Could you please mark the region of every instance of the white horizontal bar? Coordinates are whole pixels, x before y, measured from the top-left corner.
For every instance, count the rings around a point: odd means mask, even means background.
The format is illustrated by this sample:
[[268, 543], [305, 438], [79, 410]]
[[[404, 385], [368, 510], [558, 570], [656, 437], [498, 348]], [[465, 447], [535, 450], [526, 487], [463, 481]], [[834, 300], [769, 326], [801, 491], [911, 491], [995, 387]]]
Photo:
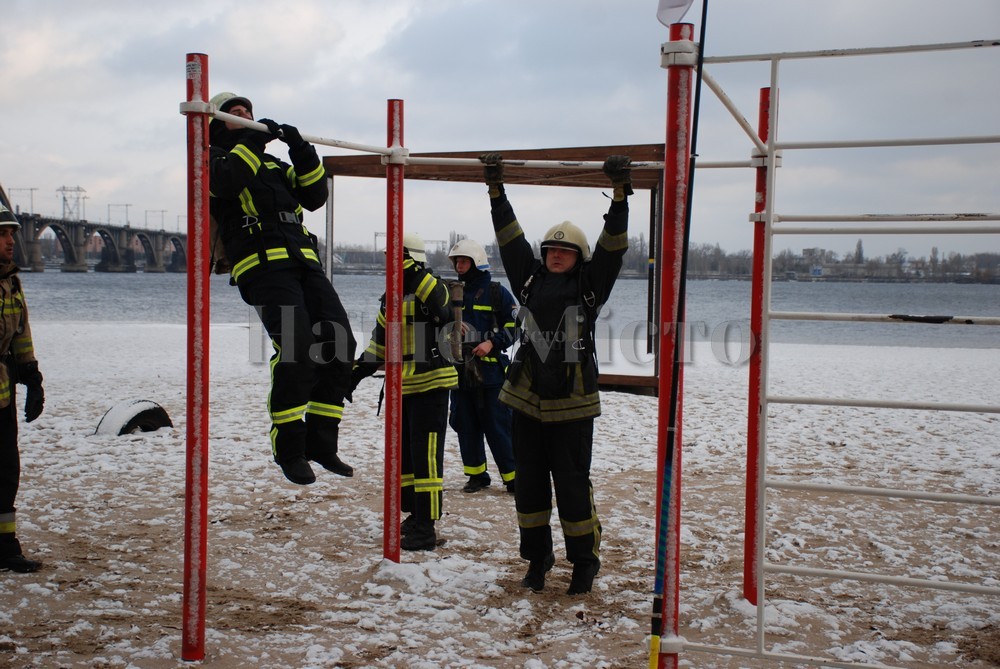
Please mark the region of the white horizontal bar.
[[[369, 153], [388, 155], [392, 153], [392, 149], [384, 146], [376, 146], [309, 135], [303, 133], [302, 138], [310, 143], [319, 144]], [[214, 115], [217, 119], [228, 122], [232, 122], [245, 127], [266, 132], [270, 131], [264, 124], [220, 111], [216, 111]]]
[[[774, 222], [853, 222], [872, 221], [887, 222], [954, 221], [963, 222], [1000, 221], [1000, 213], [924, 213], [920, 214], [860, 214], [838, 215], [810, 214], [774, 214], [773, 218]], [[898, 227], [899, 231], [906, 231]]]
[[806, 405], [869, 408], [906, 409], [946, 411], [977, 413], [1000, 413], [1000, 406], [963, 404], [964, 403], [944, 403], [905, 401], [823, 398], [816, 397], [774, 396], [767, 396], [767, 402], [777, 404], [799, 404]]
[[890, 665], [855, 662], [845, 662], [821, 657], [764, 651], [760, 652], [752, 649], [724, 646], [715, 646], [685, 642], [683, 647], [684, 651], [690, 651], [751, 658], [770, 659], [827, 667], [835, 667], [845, 669], [899, 669]]
[[[547, 169], [564, 169], [601, 170], [604, 165], [604, 161], [573, 161], [510, 159], [505, 158], [501, 161], [504, 166]], [[410, 155], [406, 160], [406, 164], [421, 165], [480, 167], [485, 166], [478, 158], [423, 157]], [[630, 169], [663, 169], [664, 165], [663, 161], [637, 161], [630, 164]]]
[[773, 320], [797, 320], [820, 321], [857, 322], [914, 323], [923, 324], [973, 325], [1000, 326], [1000, 317], [988, 317], [917, 315], [893, 314], [888, 315], [826, 312], [792, 312], [772, 311], [767, 314]]
[[985, 144], [1000, 143], [1000, 134], [990, 136], [970, 136], [923, 138], [897, 139], [850, 140], [834, 141], [776, 142], [774, 146], [778, 149], [796, 150], [807, 149], [867, 148], [913, 146], [955, 145], [974, 144]]
[[745, 160], [741, 161], [696, 161], [696, 168], [745, 168], [756, 167], [752, 160]]
[[976, 585], [972, 584], [905, 577], [898, 577], [840, 570], [836, 570], [763, 564], [764, 572], [835, 579], [842, 579], [912, 587], [925, 588], [968, 593], [1000, 596], [1000, 587]]
[[876, 54], [889, 54], [952, 50], [987, 47], [1000, 46], [1000, 39], [991, 39], [963, 42], [887, 47], [876, 47], [845, 49], [838, 49], [790, 52], [779, 52], [751, 55], [719, 56], [706, 56], [702, 59], [704, 63], [730, 63], [795, 59], [858, 56]]
[[771, 488], [790, 490], [803, 490], [823, 493], [827, 492], [848, 493], [865, 496], [912, 499], [928, 501], [950, 502], [991, 506], [1000, 506], [1000, 497], [992, 497], [951, 493], [938, 493], [897, 489], [856, 486], [807, 483], [801, 483], [767, 478], [764, 486]]
[[790, 227], [772, 226], [771, 233], [788, 235], [793, 234], [803, 235], [818, 234], [828, 235], [845, 234], [982, 234], [993, 234], [1000, 233], [1000, 226], [974, 226], [952, 227], [944, 226], [922, 227], [863, 226], [841, 227]]

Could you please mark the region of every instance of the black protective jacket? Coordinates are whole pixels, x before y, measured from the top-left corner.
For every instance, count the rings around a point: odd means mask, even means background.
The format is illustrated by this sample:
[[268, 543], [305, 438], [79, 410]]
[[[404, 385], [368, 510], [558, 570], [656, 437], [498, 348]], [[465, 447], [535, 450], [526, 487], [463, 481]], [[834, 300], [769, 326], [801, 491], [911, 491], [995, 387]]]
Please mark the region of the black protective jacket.
[[499, 399], [515, 410], [543, 422], [565, 422], [600, 416], [597, 361], [591, 330], [600, 309], [607, 300], [617, 279], [627, 247], [628, 200], [612, 201], [591, 260], [579, 263], [571, 272], [551, 274], [533, 253], [531, 245], [526, 239], [502, 187], [496, 197], [491, 197], [491, 214], [503, 264], [514, 293], [523, 306], [518, 314], [521, 341]]
[[260, 140], [266, 133], [243, 130], [227, 132], [213, 142], [210, 155], [210, 177], [211, 213], [218, 226], [233, 280], [238, 281], [254, 276], [268, 267], [298, 262], [321, 267], [315, 238], [302, 223], [303, 208], [314, 212], [326, 203], [328, 192], [324, 169], [314, 147], [307, 143], [288, 151], [292, 165], [264, 152], [264, 144]]

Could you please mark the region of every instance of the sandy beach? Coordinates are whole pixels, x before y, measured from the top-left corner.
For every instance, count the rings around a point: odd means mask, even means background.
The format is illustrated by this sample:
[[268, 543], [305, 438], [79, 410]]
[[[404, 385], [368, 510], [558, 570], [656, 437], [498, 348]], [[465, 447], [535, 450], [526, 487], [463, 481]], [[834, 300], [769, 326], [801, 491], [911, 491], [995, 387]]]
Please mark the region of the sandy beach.
[[[512, 497], [497, 486], [471, 496], [460, 491], [465, 480], [453, 432], [446, 443], [444, 516], [437, 526], [444, 543], [434, 552], [403, 554], [400, 565], [382, 560], [383, 422], [375, 413], [380, 382], [366, 381], [345, 413], [340, 453], [357, 470], [353, 480], [322, 472], [314, 486], [288, 484], [270, 458], [266, 419], [267, 366], [250, 362], [248, 327], [220, 324], [212, 327], [209, 572], [205, 667], [435, 667], [618, 668], [646, 666], [653, 582], [657, 416], [655, 399], [607, 391], [596, 427], [593, 481], [604, 532], [601, 571], [590, 595], [566, 596], [570, 568], [557, 540], [557, 562], [543, 593], [524, 591]], [[38, 574], [0, 573], [0, 667], [188, 667], [181, 659], [185, 437], [185, 330], [183, 325], [43, 322], [33, 328], [48, 399], [42, 418], [21, 428], [22, 479], [18, 502], [19, 537], [29, 555], [46, 563]], [[681, 636], [693, 643], [753, 648], [756, 610], [741, 597], [747, 367], [723, 364], [706, 344], [698, 346], [684, 372]], [[1000, 490], [1000, 417], [996, 414], [771, 405], [768, 474], [790, 480], [995, 496]], [[768, 574], [765, 646], [773, 651], [903, 667], [994, 667], [1000, 665], [1000, 601], [997, 597]], [[997, 586], [1000, 572], [1000, 516], [994, 507], [771, 490], [765, 555], [768, 562]], [[988, 350], [789, 345], [774, 346], [770, 373], [772, 393], [995, 404], [1000, 352]], [[93, 436], [107, 409], [134, 398], [155, 401], [168, 411], [175, 427], [122, 437]], [[682, 667], [796, 666], [690, 652], [681, 655]]]

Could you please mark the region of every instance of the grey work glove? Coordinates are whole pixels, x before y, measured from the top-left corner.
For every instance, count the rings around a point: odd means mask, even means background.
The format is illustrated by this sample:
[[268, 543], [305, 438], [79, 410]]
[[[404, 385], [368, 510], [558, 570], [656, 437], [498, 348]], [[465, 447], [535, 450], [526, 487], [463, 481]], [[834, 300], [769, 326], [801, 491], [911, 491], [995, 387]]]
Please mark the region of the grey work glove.
[[603, 172], [607, 176], [616, 192], [621, 189], [623, 195], [632, 195], [633, 191], [631, 185], [631, 161], [629, 156], [621, 155], [612, 155], [607, 158], [603, 166]]
[[502, 154], [495, 152], [482, 154], [479, 159], [484, 165], [484, 181], [489, 186], [497, 186], [503, 183], [503, 173]]

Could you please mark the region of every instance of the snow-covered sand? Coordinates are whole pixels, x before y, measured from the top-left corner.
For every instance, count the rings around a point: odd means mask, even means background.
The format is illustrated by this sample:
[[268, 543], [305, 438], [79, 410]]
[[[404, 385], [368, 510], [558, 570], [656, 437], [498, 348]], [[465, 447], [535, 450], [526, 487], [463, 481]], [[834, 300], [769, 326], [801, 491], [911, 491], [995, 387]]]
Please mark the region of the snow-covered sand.
[[[212, 327], [211, 447], [206, 667], [645, 667], [654, 560], [656, 403], [653, 398], [607, 392], [597, 428], [593, 469], [598, 509], [604, 526], [603, 565], [591, 595], [567, 597], [569, 569], [560, 545], [545, 593], [523, 591], [512, 498], [496, 486], [475, 496], [459, 492], [464, 480], [454, 434], [447, 441], [443, 543], [436, 552], [404, 554], [400, 565], [381, 560], [383, 427], [375, 409], [380, 382], [366, 381], [347, 410], [342, 435], [342, 457], [357, 469], [353, 480], [322, 472], [313, 487], [292, 486], [270, 460], [265, 407], [268, 366], [251, 363], [247, 326], [219, 325]], [[20, 536], [27, 551], [47, 565], [37, 574], [0, 573], [0, 667], [191, 667], [180, 659], [185, 449], [185, 327], [178, 325], [37, 322], [34, 333], [47, 393], [46, 411], [36, 423], [21, 426], [22, 485], [18, 500]], [[747, 368], [719, 363], [706, 345], [699, 345], [685, 369], [681, 634], [691, 642], [754, 648], [755, 612], [741, 594]], [[1000, 415], [771, 405], [770, 475], [797, 480], [989, 495], [1000, 494]], [[767, 647], [784, 652], [910, 667], [988, 667], [1000, 664], [1000, 598], [844, 581], [809, 580], [768, 575]], [[774, 563], [1000, 585], [1000, 515], [995, 508], [771, 490], [766, 559]], [[997, 404], [998, 350], [777, 345], [769, 376], [775, 393]], [[106, 410], [131, 399], [151, 399], [167, 409], [175, 428], [123, 437], [93, 436]], [[792, 666], [688, 652], [682, 665], [730, 667]]]

